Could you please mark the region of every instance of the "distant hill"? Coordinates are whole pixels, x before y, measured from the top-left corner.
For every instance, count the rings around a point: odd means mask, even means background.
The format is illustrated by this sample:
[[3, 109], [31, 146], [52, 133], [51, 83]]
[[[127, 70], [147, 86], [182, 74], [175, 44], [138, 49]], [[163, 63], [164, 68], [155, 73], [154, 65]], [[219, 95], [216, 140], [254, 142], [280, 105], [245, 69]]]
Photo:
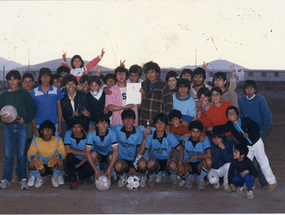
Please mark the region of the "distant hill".
[[21, 67], [22, 65], [13, 61], [8, 60], [4, 58], [0, 57], [0, 71], [3, 71], [3, 66], [5, 66], [5, 71], [8, 71], [14, 69], [18, 67]]

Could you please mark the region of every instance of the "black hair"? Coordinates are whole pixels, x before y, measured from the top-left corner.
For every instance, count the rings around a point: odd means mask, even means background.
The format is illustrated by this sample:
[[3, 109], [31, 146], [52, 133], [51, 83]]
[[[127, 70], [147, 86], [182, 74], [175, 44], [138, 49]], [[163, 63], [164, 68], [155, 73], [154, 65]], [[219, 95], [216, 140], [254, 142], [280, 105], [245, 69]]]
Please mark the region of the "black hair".
[[168, 117], [170, 121], [176, 117], [179, 119], [182, 119], [182, 115], [181, 111], [177, 110], [178, 109], [175, 109], [171, 110], [168, 116]]
[[158, 64], [152, 61], [145, 63], [143, 67], [143, 72], [146, 74], [147, 71], [154, 70], [160, 75], [161, 71], [161, 70]]
[[197, 121], [192, 121], [189, 125], [189, 131], [190, 131], [195, 128], [200, 130], [202, 133], [203, 129], [203, 124], [199, 121], [195, 120]]
[[197, 93], [197, 96], [199, 100], [202, 95], [203, 95], [207, 97], [211, 98], [211, 91], [207, 88], [205, 87], [203, 87], [199, 89]]
[[128, 71], [125, 67], [121, 66], [117, 67], [114, 71], [114, 74], [117, 79], [117, 73], [121, 72], [119, 73], [125, 73], [126, 75], [126, 79], [128, 79], [129, 75]]
[[239, 151], [240, 155], [244, 155], [244, 157], [246, 157], [248, 153], [248, 151], [249, 151], [247, 146], [244, 144], [239, 144], [235, 145], [235, 150], [238, 151]]
[[58, 80], [63, 77], [57, 73], [56, 73], [51, 76], [53, 76], [53, 80], [58, 79]]
[[93, 82], [97, 83], [100, 87], [101, 82], [100, 78], [97, 76], [90, 76], [88, 79], [88, 85], [89, 85]]
[[156, 124], [158, 120], [166, 124], [165, 125], [169, 124], [168, 123], [168, 119], [166, 115], [167, 114], [162, 113], [158, 113], [154, 118], [154, 119], [153, 123]]
[[53, 134], [52, 134], [54, 137], [56, 128], [54, 124], [54, 122], [53, 124], [50, 120], [46, 120], [42, 122], [39, 127], [39, 137], [43, 137], [43, 136], [42, 132], [44, 128], [52, 129]]
[[213, 131], [212, 138], [217, 138], [215, 137], [219, 138], [222, 138], [223, 141], [227, 141], [226, 140], [225, 132], [220, 129], [217, 129]]
[[109, 126], [110, 124], [109, 116], [106, 114], [102, 114], [104, 113], [100, 114], [97, 116], [95, 123], [96, 122], [97, 125], [99, 122], [107, 122]]
[[129, 73], [139, 74], [137, 75], [141, 76], [143, 73], [142, 68], [136, 64], [134, 65], [132, 65], [129, 69]]
[[73, 64], [73, 63], [75, 59], [79, 59], [81, 62], [81, 64], [80, 68], [84, 67], [84, 62], [81, 57], [80, 55], [74, 55], [71, 60], [71, 67], [74, 69], [75, 68]]
[[[215, 79], [222, 79], [223, 81], [227, 81], [226, 76], [227, 75], [223, 72], [216, 72], [213, 77], [213, 83], [212, 81], [214, 87], [214, 83]], [[224, 88], [226, 85], [227, 84], [224, 84]]]
[[53, 81], [53, 77], [50, 69], [48, 68], [41, 68], [39, 72], [38, 82], [40, 86], [42, 84], [41, 77], [42, 75], [47, 73], [50, 77], [50, 85], [52, 85]]
[[257, 84], [255, 80], [246, 80], [244, 83], [243, 87], [243, 91], [246, 96], [245, 89], [248, 87], [252, 87], [256, 90], [255, 94], [257, 94]]
[[69, 74], [70, 73], [70, 69], [68, 67], [64, 66], [61, 66], [57, 68], [57, 74], [61, 75], [59, 74], [62, 72], [67, 72]]
[[238, 117], [239, 115], [239, 111], [237, 107], [233, 106], [229, 106], [226, 111], [226, 115], [228, 118], [228, 111], [230, 110], [234, 110], [236, 113]]
[[77, 87], [78, 83], [77, 78], [73, 75], [69, 74], [65, 76], [64, 75], [62, 82], [63, 86], [67, 85], [66, 84], [70, 82], [74, 82]]
[[211, 90], [211, 96], [214, 90], [215, 91], [218, 92], [222, 97], [223, 93], [222, 90], [218, 87], [213, 87]]
[[18, 79], [20, 82], [18, 84], [19, 87], [21, 84], [21, 75], [19, 71], [17, 70], [12, 70], [10, 71], [6, 74], [6, 77], [7, 81], [11, 79], [13, 76], [14, 79]]
[[31, 81], [34, 81], [34, 78], [32, 74], [27, 72], [28, 73], [24, 73], [22, 77], [22, 82], [23, 82], [25, 78], [29, 78], [33, 80]]
[[178, 79], [177, 84], [177, 89], [179, 89], [181, 87], [187, 87], [189, 91], [191, 88], [190, 81], [187, 79], [181, 78], [183, 79]]
[[203, 76], [204, 81], [206, 78], [206, 74], [204, 69], [200, 67], [196, 67], [198, 68], [194, 69], [193, 74], [193, 78], [195, 75], [199, 75], [202, 74]]
[[71, 120], [71, 125], [70, 123], [71, 127], [71, 128], [75, 125], [79, 124], [79, 126], [80, 124], [82, 128], [84, 125], [83, 120], [78, 116], [74, 116], [76, 117], [72, 117]]
[[191, 69], [187, 68], [183, 69], [180, 73], [180, 77], [182, 80], [182, 76], [185, 74], [190, 74], [191, 76], [191, 81], [193, 78], [193, 73]]
[[112, 79], [116, 81], [115, 75], [111, 73], [107, 73], [109, 74], [106, 74], [104, 79], [105, 83], [106, 83], [108, 79]]
[[79, 79], [79, 83], [83, 84], [84, 83], [87, 81], [88, 83], [89, 76], [88, 75], [84, 75], [80, 77], [82, 78]]
[[169, 70], [166, 75], [166, 79], [165, 77], [166, 82], [168, 82], [168, 79], [172, 77], [174, 77], [177, 81], [178, 77], [178, 73], [177, 72], [173, 70]]
[[136, 117], [135, 112], [131, 109], [125, 109], [121, 114], [121, 116], [122, 120], [127, 119], [136, 119]]

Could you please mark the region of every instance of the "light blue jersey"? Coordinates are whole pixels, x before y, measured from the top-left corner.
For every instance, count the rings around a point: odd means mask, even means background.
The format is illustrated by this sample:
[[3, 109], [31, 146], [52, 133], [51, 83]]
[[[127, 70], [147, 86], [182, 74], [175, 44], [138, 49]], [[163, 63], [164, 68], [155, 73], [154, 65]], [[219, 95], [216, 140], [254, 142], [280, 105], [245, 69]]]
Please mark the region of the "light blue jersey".
[[[194, 155], [204, 154], [206, 153], [206, 149], [211, 148], [210, 142], [207, 136], [206, 137], [205, 141], [201, 142], [197, 142], [195, 146], [193, 146], [191, 136], [189, 139], [185, 139], [184, 150], [184, 157], [183, 162], [184, 162], [189, 158]], [[199, 159], [195, 158], [192, 162], [198, 162], [203, 161], [203, 159]]]
[[[69, 145], [72, 150], [80, 151], [84, 152], [85, 150], [87, 139], [85, 134], [83, 132], [83, 135], [79, 142], [77, 144], [77, 141], [73, 134], [71, 130], [70, 130], [66, 132], [64, 140], [64, 145]], [[80, 160], [82, 160], [84, 157], [84, 155], [76, 155], [74, 156]]]
[[161, 160], [167, 160], [170, 156], [171, 150], [172, 148], [176, 148], [179, 144], [179, 142], [175, 136], [171, 133], [165, 133], [164, 131], [164, 136], [161, 138], [157, 138], [156, 133], [156, 131], [154, 131], [153, 134], [148, 135], [146, 140], [145, 147], [147, 149], [149, 149], [151, 146], [151, 158], [155, 158]]
[[97, 128], [96, 131], [93, 132], [88, 134], [87, 137], [87, 141], [86, 145], [92, 146], [92, 150], [94, 150], [100, 154], [103, 155], [107, 155], [111, 152], [113, 152], [113, 146], [118, 145], [118, 141], [116, 133], [108, 128], [106, 132], [105, 136], [99, 136], [99, 132]]

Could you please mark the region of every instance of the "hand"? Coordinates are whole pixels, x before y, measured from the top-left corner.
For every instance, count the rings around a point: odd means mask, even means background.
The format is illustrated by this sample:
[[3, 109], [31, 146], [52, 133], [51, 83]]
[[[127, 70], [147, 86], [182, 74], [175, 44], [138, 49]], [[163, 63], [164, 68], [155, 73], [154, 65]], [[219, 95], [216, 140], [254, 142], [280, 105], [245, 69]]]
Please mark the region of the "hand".
[[48, 167], [51, 167], [55, 166], [59, 159], [58, 156], [55, 155], [51, 157], [48, 161]]
[[35, 166], [37, 170], [42, 170], [44, 167], [41, 160], [40, 159], [36, 157], [33, 161], [33, 163]]
[[246, 133], [244, 133], [243, 136], [244, 138], [248, 138], [250, 136]]
[[72, 117], [79, 116], [78, 109], [77, 107], [76, 111], [73, 111]]
[[23, 121], [23, 117], [19, 117], [18, 115], [17, 119], [17, 123], [20, 124], [25, 124], [24, 119]]
[[222, 142], [218, 144], [218, 147], [222, 149], [222, 150], [225, 149], [225, 146]]
[[198, 108], [203, 104], [199, 101], [197, 101], [196, 104], [196, 109], [200, 109]]
[[102, 175], [100, 171], [95, 167], [95, 172], [94, 170], [95, 174], [94, 177], [94, 181], [98, 180], [98, 175], [102, 176], [100, 175]]
[[91, 133], [95, 131], [96, 130], [96, 126], [94, 126], [96, 125], [92, 126], [88, 132], [89, 133]]
[[130, 168], [129, 172], [129, 176], [133, 176], [137, 175], [136, 170], [134, 168]]
[[11, 123], [12, 121], [12, 117], [13, 119], [12, 115], [5, 114], [1, 116], [1, 121], [7, 123]]
[[208, 129], [208, 131], [212, 132], [213, 130], [213, 125], [211, 125]]
[[59, 136], [62, 132], [62, 127], [58, 125], [58, 127], [57, 129]]
[[200, 135], [199, 140], [201, 143], [205, 141], [206, 138], [204, 136]]
[[195, 159], [195, 155], [192, 156], [185, 161], [185, 163], [187, 163], [191, 162]]
[[88, 75], [88, 71], [84, 68], [86, 67], [83, 67], [84, 70], [83, 75]]
[[102, 48], [101, 53], [101, 57], [103, 57], [105, 53], [104, 48]]
[[230, 186], [233, 192], [237, 191], [236, 190], [236, 188], [234, 184], [230, 184]]
[[103, 110], [104, 114], [108, 114], [108, 110], [106, 106], [104, 104], [104, 109]]
[[125, 67], [125, 64], [124, 64], [126, 60], [122, 61], [120, 59], [120, 67]]
[[231, 79], [235, 79], [236, 71], [234, 68], [234, 64], [231, 68], [231, 64], [230, 67], [231, 75]]
[[76, 166], [75, 164], [75, 169], [79, 168], [80, 166], [78, 163]]
[[203, 66], [202, 67], [206, 72], [207, 68], [207, 67], [209, 63], [206, 64], [204, 60], [203, 62]]
[[130, 109], [134, 107], [136, 105], [132, 104], [127, 104], [124, 109]]
[[147, 129], [143, 131], [143, 139], [146, 140], [147, 139], [147, 135], [152, 134], [152, 130], [151, 129]]
[[34, 128], [33, 129], [33, 135], [37, 137], [38, 135], [38, 128], [36, 127]]
[[107, 180], [111, 180], [111, 170], [113, 169], [109, 168], [108, 168], [105, 174], [105, 176], [109, 179]]
[[90, 112], [83, 107], [83, 111], [82, 109], [81, 112], [84, 116], [89, 117], [90, 117]]
[[165, 132], [168, 133], [170, 132], [170, 125], [166, 125], [165, 128]]
[[183, 135], [184, 140], [185, 139], [187, 139], [192, 135], [190, 133], [187, 133]]
[[[202, 120], [202, 115], [201, 110], [198, 110], [197, 113], [197, 115], [196, 115], [199, 120]], [[193, 121], [193, 120], [192, 119], [192, 121]]]
[[239, 174], [244, 178], [245, 175], [249, 173], [249, 171], [248, 170], [245, 170]]
[[183, 127], [188, 127], [189, 123], [185, 122], [187, 121], [182, 121], [182, 123], [181, 123]]
[[176, 162], [178, 161], [174, 158], [172, 157], [167, 159], [167, 164], [165, 165], [167, 165], [172, 161]]
[[97, 65], [96, 76], [100, 77], [101, 71], [101, 66]]
[[107, 95], [111, 95], [112, 93], [112, 92], [109, 87], [105, 87], [104, 90], [105, 94]]
[[64, 62], [66, 62], [66, 57], [67, 51], [63, 51], [62, 57]]

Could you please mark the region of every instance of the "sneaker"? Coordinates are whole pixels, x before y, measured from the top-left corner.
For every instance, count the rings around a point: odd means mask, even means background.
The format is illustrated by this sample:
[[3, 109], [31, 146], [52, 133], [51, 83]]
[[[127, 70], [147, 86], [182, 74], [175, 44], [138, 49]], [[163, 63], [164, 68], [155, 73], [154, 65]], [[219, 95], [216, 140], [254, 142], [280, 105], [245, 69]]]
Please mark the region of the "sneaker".
[[84, 184], [84, 181], [80, 179], [79, 178], [78, 176], [76, 179], [77, 186], [78, 184], [80, 186]]
[[[267, 191], [268, 193], [273, 191], [277, 186], [277, 182], [273, 184], [268, 184]], [[1, 185], [0, 184], [0, 186], [1, 186]]]
[[149, 187], [153, 187], [154, 185], [155, 180], [155, 176], [151, 176], [153, 177], [149, 177], [149, 179], [147, 181], [147, 186]]
[[21, 189], [24, 190], [25, 190], [29, 188], [27, 184], [27, 179], [25, 178], [21, 180]]
[[63, 176], [58, 176], [58, 179], [57, 177], [59, 185], [64, 185], [65, 184]]
[[52, 178], [51, 180], [51, 184], [54, 185], [52, 186], [56, 188], [59, 187], [58, 179], [56, 178]]
[[245, 185], [241, 187], [237, 187], [236, 192], [239, 193], [243, 193], [247, 191], [247, 189], [246, 185]]
[[213, 185], [213, 188], [218, 189], [220, 188], [220, 183], [215, 184], [217, 185]]
[[268, 188], [268, 184], [264, 185], [261, 185], [262, 190], [263, 189], [267, 189]]
[[254, 196], [252, 190], [248, 190], [250, 191], [247, 191], [247, 199], [253, 199]]
[[173, 190], [174, 189], [178, 188], [178, 182], [177, 177], [175, 177], [171, 179], [172, 185]]
[[192, 183], [193, 185], [194, 179], [195, 179], [193, 175], [191, 173], [190, 177], [187, 178], [185, 184], [185, 188], [190, 189], [192, 188]]
[[157, 174], [155, 176], [155, 183], [161, 183], [162, 181], [162, 176]]
[[170, 182], [169, 177], [169, 175], [163, 171], [161, 177], [162, 177], [162, 181], [163, 183], [167, 183]]
[[43, 179], [36, 178], [35, 184], [34, 187], [36, 188], [40, 188], [43, 184], [44, 183]]
[[[85, 179], [85, 182], [87, 185], [91, 185], [93, 183], [90, 177], [89, 177]], [[103, 175], [103, 174], [102, 173], [102, 175]]]
[[181, 187], [185, 185], [186, 181], [181, 178], [181, 177], [177, 175], [177, 178], [179, 187]]
[[141, 180], [140, 187], [145, 187], [146, 183], [146, 176], [144, 176], [140, 178]]
[[204, 191], [205, 189], [205, 183], [204, 179], [198, 179], [197, 177], [198, 190], [200, 191]]
[[125, 186], [126, 177], [119, 177], [118, 186], [118, 187], [122, 187]]
[[78, 190], [77, 185], [75, 177], [69, 185], [70, 189], [73, 190], [77, 190], [77, 188]]
[[19, 177], [16, 175], [12, 180], [12, 182], [16, 182], [14, 183], [19, 182]]
[[2, 179], [4, 180], [1, 180], [0, 189], [5, 189], [5, 188], [10, 186], [10, 184], [6, 179]]
[[232, 190], [228, 183], [223, 183], [223, 184], [222, 188], [226, 191], [228, 192], [232, 192]]
[[32, 187], [33, 185], [34, 187], [36, 178], [33, 176], [29, 178], [28, 182], [28, 186]]

